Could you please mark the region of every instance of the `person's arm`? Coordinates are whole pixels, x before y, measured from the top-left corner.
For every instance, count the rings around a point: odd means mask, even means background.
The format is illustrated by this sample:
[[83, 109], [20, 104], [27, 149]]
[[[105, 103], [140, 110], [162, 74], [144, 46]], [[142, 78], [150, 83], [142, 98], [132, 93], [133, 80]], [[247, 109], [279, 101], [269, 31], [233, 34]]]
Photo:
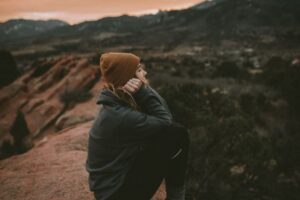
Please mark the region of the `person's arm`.
[[164, 98], [153, 88], [150, 86], [149, 85], [150, 88], [153, 92], [159, 99], [162, 104], [168, 112], [168, 113], [170, 117], [172, 121], [173, 119], [173, 117], [168, 105]]
[[171, 124], [172, 120], [168, 112], [165, 108], [161, 103], [158, 98], [153, 92], [150, 88], [145, 87], [143, 84], [140, 89], [135, 93], [133, 95], [138, 105], [142, 106], [146, 113], [140, 112], [128, 107], [124, 115], [123, 124], [122, 122], [124, 128], [131, 132], [132, 137], [144, 138], [148, 138], [160, 133], [167, 127]]

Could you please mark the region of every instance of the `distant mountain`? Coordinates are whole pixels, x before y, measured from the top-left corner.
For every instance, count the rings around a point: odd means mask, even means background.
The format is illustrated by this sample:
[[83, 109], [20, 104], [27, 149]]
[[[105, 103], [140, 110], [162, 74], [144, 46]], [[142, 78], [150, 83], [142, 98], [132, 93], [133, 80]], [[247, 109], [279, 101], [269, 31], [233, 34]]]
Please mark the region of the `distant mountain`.
[[[93, 21], [89, 21], [73, 25], [66, 25], [58, 26], [48, 31], [27, 38], [27, 40], [11, 40], [7, 42], [1, 42], [9, 49], [17, 46], [22, 48], [22, 44], [45, 44], [48, 48], [50, 43], [54, 45], [52, 49], [56, 51], [75, 50], [83, 50], [107, 46], [130, 45], [128, 46], [138, 45], [155, 46], [162, 45], [171, 47], [175, 45], [184, 44], [189, 44], [205, 42], [217, 42], [225, 39], [243, 41], [250, 41], [256, 43], [263, 42], [280, 42], [285, 43], [285, 40], [294, 40], [290, 43], [295, 43], [296, 40], [300, 42], [300, 0], [208, 0], [184, 10], [162, 11], [156, 14], [145, 15], [140, 17], [124, 15], [117, 17], [108, 17]], [[15, 33], [17, 34], [24, 35], [21, 29]], [[0, 41], [4, 39], [0, 33]]]
[[99, 20], [83, 22], [72, 26], [64, 26], [59, 28], [54, 31], [50, 31], [47, 35], [48, 36], [62, 36], [79, 35], [91, 33], [104, 32], [116, 32], [120, 33], [125, 32], [133, 32], [137, 31], [142, 27], [144, 27], [151, 23], [151, 19], [148, 17], [139, 17], [124, 15], [117, 17], [106, 17]]
[[[230, 38], [236, 39], [241, 38], [260, 38], [264, 36], [271, 37], [290, 39], [300, 36], [300, 1], [296, 0], [212, 0], [195, 6], [202, 9], [198, 10], [193, 7], [177, 14], [177, 19], [181, 19], [188, 33], [186, 39], [197, 40], [203, 38], [221, 39]], [[174, 27], [178, 26], [178, 24], [174, 23]]]
[[226, 39], [241, 41], [251, 40], [253, 42], [270, 42], [274, 41], [283, 43], [287, 40], [297, 40], [300, 42], [300, 0], [215, 0], [211, 1], [206, 1], [190, 8], [184, 10], [168, 12], [161, 15], [159, 21], [148, 29], [141, 31], [145, 34], [138, 33], [126, 39], [132, 43], [148, 43], [148, 45], [158, 44], [177, 45], [181, 43], [187, 44], [211, 41], [220, 41]]
[[57, 20], [49, 20], [45, 21], [41, 20], [32, 20], [20, 19], [16, 19], [14, 20], [10, 20], [3, 23], [0, 23], [0, 41], [8, 40], [13, 39], [18, 39], [26, 37], [33, 36], [58, 27], [69, 26], [69, 24], [63, 21]]

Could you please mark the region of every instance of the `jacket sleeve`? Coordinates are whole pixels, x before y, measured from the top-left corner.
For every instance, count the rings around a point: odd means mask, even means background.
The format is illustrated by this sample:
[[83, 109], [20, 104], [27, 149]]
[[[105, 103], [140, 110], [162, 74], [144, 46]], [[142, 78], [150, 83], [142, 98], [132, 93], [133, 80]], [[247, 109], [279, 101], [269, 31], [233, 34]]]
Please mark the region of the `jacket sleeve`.
[[173, 117], [168, 105], [164, 98], [153, 88], [150, 86], [149, 87], [153, 92], [159, 99], [162, 104], [165, 108], [169, 115], [172, 121], [173, 121]]
[[133, 95], [138, 105], [142, 106], [146, 113], [137, 111], [133, 109], [129, 108], [126, 111], [123, 122], [123, 126], [127, 128], [135, 137], [142, 138], [147, 138], [152, 136], [158, 134], [171, 124], [172, 120], [168, 112], [165, 108], [161, 103], [158, 98], [153, 92], [152, 90], [144, 85], [142, 85], [140, 89], [135, 93]]

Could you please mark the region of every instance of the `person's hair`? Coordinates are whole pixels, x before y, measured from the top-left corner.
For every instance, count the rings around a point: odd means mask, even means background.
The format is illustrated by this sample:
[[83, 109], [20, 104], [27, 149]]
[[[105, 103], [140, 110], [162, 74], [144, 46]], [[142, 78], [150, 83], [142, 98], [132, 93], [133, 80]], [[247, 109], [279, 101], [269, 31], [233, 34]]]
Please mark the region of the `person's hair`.
[[[116, 87], [111, 83], [107, 82], [103, 82], [102, 85], [101, 89], [108, 89], [118, 98], [122, 101], [130, 106], [134, 109], [136, 110], [140, 110], [141, 109], [134, 99], [134, 97], [128, 92], [127, 92], [120, 87]], [[143, 83], [147, 88], [149, 84], [148, 80], [147, 82], [143, 82]]]

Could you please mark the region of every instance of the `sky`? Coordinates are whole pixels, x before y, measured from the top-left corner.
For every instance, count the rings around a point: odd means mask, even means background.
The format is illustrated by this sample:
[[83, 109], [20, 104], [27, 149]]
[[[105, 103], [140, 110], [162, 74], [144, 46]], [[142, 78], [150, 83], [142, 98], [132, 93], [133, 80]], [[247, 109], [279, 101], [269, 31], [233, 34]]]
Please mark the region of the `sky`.
[[133, 15], [139, 15], [151, 13], [155, 13], [160, 10], [180, 9], [189, 7], [204, 0], [104, 0], [33, 0], [0, 0], [0, 22], [4, 22], [10, 19], [17, 19], [21, 18], [28, 19], [40, 19], [44, 20], [49, 19], [58, 19], [63, 20], [71, 24], [75, 24], [87, 20], [94, 20], [109, 16], [119, 16], [124, 14]]

